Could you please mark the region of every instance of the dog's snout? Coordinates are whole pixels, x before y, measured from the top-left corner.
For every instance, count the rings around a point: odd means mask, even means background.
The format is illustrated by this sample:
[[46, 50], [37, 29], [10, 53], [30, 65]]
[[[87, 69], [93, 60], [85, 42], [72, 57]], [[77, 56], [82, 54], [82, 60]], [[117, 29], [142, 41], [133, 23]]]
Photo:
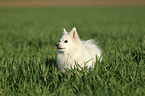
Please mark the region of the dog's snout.
[[59, 46], [59, 43], [54, 44], [57, 46]]

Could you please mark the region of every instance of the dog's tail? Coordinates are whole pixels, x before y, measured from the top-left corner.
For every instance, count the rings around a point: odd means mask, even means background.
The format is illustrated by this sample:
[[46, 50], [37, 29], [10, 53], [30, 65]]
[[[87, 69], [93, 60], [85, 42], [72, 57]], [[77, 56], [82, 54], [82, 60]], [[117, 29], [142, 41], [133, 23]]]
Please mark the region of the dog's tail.
[[82, 42], [83, 44], [89, 52], [94, 58], [94, 62], [96, 62], [96, 55], [98, 59], [100, 62], [102, 59], [101, 53], [102, 53], [101, 49], [96, 45], [93, 39], [89, 39], [91, 40], [83, 41]]

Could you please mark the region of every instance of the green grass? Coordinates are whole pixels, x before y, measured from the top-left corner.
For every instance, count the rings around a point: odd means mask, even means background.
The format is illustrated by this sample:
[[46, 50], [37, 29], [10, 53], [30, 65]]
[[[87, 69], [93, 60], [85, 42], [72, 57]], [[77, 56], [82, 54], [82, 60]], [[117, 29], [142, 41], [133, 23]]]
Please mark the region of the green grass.
[[[145, 96], [145, 7], [94, 7], [92, 8], [24, 8], [16, 9], [14, 8], [0, 9], [0, 86], [1, 96], [9, 96], [13, 95], [20, 96], [24, 95], [33, 96], [46, 96], [50, 95], [54, 96], [58, 95], [67, 96], [73, 95], [80, 96], [93, 96], [91, 95], [100, 96], [121, 96], [119, 95], [128, 96]], [[62, 74], [57, 68], [56, 61], [56, 52], [55, 43], [60, 40], [62, 29], [65, 28], [69, 32], [74, 26], [76, 27], [80, 36], [81, 40], [93, 39], [99, 42], [99, 46], [103, 51], [103, 60], [101, 64], [98, 61], [96, 64], [95, 70], [89, 73], [80, 71], [79, 75], [73, 71], [69, 71], [67, 75]]]

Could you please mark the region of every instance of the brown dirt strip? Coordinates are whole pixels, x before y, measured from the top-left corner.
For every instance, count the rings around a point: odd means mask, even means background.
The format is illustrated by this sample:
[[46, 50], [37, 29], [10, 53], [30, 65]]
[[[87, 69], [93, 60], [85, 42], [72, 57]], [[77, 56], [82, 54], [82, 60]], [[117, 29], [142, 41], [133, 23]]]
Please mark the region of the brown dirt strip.
[[145, 5], [145, 0], [133, 0], [135, 1], [131, 0], [82, 0], [84, 1], [80, 0], [75, 1], [73, 0], [69, 1], [63, 0], [65, 1], [59, 0], [61, 1], [0, 1], [0, 7], [49, 7], [64, 6], [87, 6], [106, 5], [104, 6], [109, 5]]

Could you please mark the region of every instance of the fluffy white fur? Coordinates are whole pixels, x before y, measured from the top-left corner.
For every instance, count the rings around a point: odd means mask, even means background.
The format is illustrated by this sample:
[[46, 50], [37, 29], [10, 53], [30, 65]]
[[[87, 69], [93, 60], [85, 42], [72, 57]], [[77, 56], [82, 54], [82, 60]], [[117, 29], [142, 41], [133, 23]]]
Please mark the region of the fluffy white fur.
[[64, 73], [65, 73], [65, 68], [70, 69], [72, 67], [73, 69], [76, 63], [77, 63], [82, 67], [84, 67], [84, 65], [87, 61], [88, 63], [85, 65], [89, 68], [94, 68], [94, 64], [96, 61], [96, 55], [99, 61], [100, 59], [100, 62], [102, 58], [101, 55], [101, 50], [97, 47], [99, 46], [95, 45], [93, 40], [91, 39], [86, 41], [82, 41], [80, 40], [77, 32], [75, 26], [69, 33], [64, 29], [63, 28], [62, 36], [60, 40], [60, 42], [56, 43], [57, 51], [57, 64], [59, 69]]

